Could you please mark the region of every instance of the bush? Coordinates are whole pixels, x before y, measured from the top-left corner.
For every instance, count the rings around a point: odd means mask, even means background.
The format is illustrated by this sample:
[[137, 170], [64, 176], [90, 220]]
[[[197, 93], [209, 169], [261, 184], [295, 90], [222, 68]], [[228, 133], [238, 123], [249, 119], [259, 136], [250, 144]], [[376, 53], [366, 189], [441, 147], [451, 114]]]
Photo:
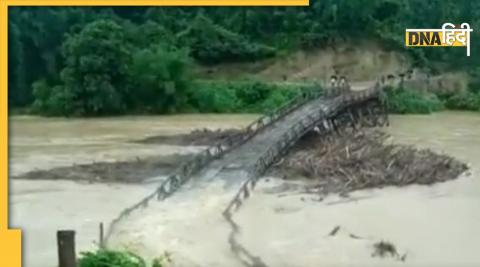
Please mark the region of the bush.
[[194, 90], [190, 91], [189, 102], [190, 106], [198, 112], [207, 113], [230, 113], [235, 112], [241, 109], [241, 103], [236, 94], [235, 89], [228, 86], [228, 84], [220, 82], [197, 82]]
[[434, 111], [438, 111], [444, 108], [442, 101], [434, 94], [426, 92], [423, 92], [411, 89], [405, 89], [401, 88], [397, 89], [391, 88], [387, 88], [386, 92], [388, 99], [389, 107], [389, 111], [394, 113], [405, 114], [411, 113], [422, 114], [428, 114]]
[[32, 111], [35, 112], [40, 112], [45, 111], [46, 114], [49, 109], [50, 109], [49, 104], [48, 102], [51, 95], [52, 94], [51, 89], [48, 85], [45, 80], [41, 80], [34, 82], [32, 85], [33, 91], [33, 95], [35, 99], [35, 100], [32, 106]]
[[469, 91], [463, 91], [454, 94], [446, 98], [446, 104], [445, 104], [448, 109], [458, 110], [462, 110], [479, 111], [480, 109], [480, 93], [476, 93]]
[[82, 253], [78, 263], [78, 267], [109, 267], [113, 266], [118, 267], [146, 267], [146, 263], [142, 258], [135, 254], [130, 252], [124, 252], [108, 250], [99, 250], [95, 252], [88, 252]]
[[260, 113], [272, 111], [298, 95], [309, 85], [292, 85], [253, 81], [237, 81], [233, 82], [219, 81], [201, 81], [196, 83], [195, 90], [192, 90], [189, 97], [189, 105], [199, 112], [237, 112]]
[[156, 113], [161, 113], [174, 112], [184, 107], [187, 101], [187, 91], [191, 84], [191, 78], [189, 70], [190, 64], [188, 53], [185, 49], [174, 49], [158, 45], [150, 48], [140, 50], [134, 53], [132, 65], [130, 69], [130, 79], [132, 87], [132, 92], [131, 96], [133, 103], [131, 103], [136, 109]]
[[[103, 249], [93, 252], [83, 252], [78, 262], [78, 267], [147, 267], [146, 261], [139, 256], [131, 252], [108, 250]], [[151, 267], [164, 267], [171, 263], [171, 259], [169, 254], [165, 252], [163, 255], [153, 260]]]
[[291, 98], [290, 96], [292, 93], [288, 91], [280, 89], [281, 90], [276, 90], [271, 93], [269, 97], [265, 100], [263, 102], [260, 107], [263, 112], [267, 112], [272, 111], [279, 107], [288, 102]]
[[43, 114], [49, 116], [60, 116], [64, 115], [71, 114], [73, 108], [68, 104], [72, 102], [72, 96], [68, 93], [63, 86], [58, 86], [50, 87], [44, 80], [40, 80], [33, 83], [33, 93], [35, 100], [32, 106], [32, 112], [37, 113]]

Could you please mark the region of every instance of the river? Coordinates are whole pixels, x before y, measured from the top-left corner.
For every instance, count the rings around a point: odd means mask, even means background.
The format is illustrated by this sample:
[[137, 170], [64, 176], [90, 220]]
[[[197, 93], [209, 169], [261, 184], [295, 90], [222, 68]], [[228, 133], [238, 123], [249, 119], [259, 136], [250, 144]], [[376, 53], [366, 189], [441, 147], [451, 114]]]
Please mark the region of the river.
[[[129, 160], [156, 155], [167, 155], [175, 153], [189, 153], [199, 149], [188, 147], [135, 143], [131, 141], [161, 134], [165, 135], [189, 132], [194, 129], [203, 128], [222, 128], [243, 127], [255, 118], [255, 115], [181, 115], [177, 116], [146, 116], [82, 119], [44, 118], [29, 116], [14, 116], [9, 119], [10, 135], [10, 149], [9, 156], [10, 176], [38, 169], [47, 169], [75, 164], [106, 161]], [[10, 223], [12, 227], [19, 227], [23, 229], [24, 258], [24, 267], [50, 267], [57, 266], [56, 249], [56, 231], [60, 229], [76, 229], [77, 250], [82, 251], [95, 248], [98, 242], [99, 222], [108, 223], [124, 209], [151, 192], [153, 184], [128, 185], [116, 184], [90, 184], [83, 182], [61, 181], [10, 180]]]
[[[471, 175], [456, 180], [431, 186], [414, 186], [360, 191], [351, 195], [359, 201], [338, 204], [335, 195], [322, 202], [300, 200], [299, 196], [279, 198], [270, 194], [263, 194], [262, 187], [269, 188], [274, 182], [262, 182], [258, 193], [244, 205], [237, 216], [242, 226], [242, 242], [271, 266], [316, 266], [323, 263], [329, 266], [425, 266], [480, 265], [480, 255], [477, 250], [476, 237], [480, 236], [480, 214], [478, 210], [480, 203], [480, 114], [460, 112], [443, 112], [430, 115], [391, 116], [391, 127], [386, 129], [395, 141], [429, 148], [455, 156], [471, 165]], [[132, 143], [128, 142], [154, 135], [184, 133], [197, 128], [222, 128], [241, 127], [254, 119], [255, 115], [178, 115], [174, 116], [151, 116], [90, 119], [58, 119], [21, 116], [10, 118], [10, 173], [13, 175], [36, 169], [45, 169], [82, 163], [131, 159], [152, 155], [191, 152], [196, 148]], [[87, 184], [68, 181], [45, 181], [11, 180], [10, 185], [11, 226], [24, 229], [24, 266], [33, 267], [56, 266], [55, 231], [62, 228], [75, 229], [77, 233], [77, 250], [92, 249], [98, 237], [98, 223], [109, 221], [122, 209], [152, 190], [152, 185]], [[371, 243], [383, 239], [393, 242], [400, 252], [407, 255], [405, 262], [370, 257]], [[333, 238], [326, 237], [331, 229], [337, 225], [341, 226], [339, 234]], [[358, 240], [350, 238], [350, 233], [363, 238]]]

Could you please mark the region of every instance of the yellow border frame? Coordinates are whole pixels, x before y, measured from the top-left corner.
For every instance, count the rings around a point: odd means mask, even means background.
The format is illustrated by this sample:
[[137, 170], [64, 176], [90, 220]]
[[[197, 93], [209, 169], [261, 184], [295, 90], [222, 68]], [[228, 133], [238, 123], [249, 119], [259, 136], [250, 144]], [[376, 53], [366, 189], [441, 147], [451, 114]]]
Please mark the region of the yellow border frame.
[[8, 7], [11, 6], [309, 6], [309, 0], [137, 0], [69, 0], [0, 0], [0, 98], [0, 121], [1, 137], [2, 137], [0, 151], [0, 225], [0, 266], [11, 267], [21, 267], [21, 229], [9, 229], [8, 220], [8, 111], [8, 46]]
[[8, 44], [7, 38], [8, 22], [8, 3], [1, 0], [0, 5], [0, 60], [0, 114], [1, 118], [0, 125], [1, 132], [0, 163], [0, 169], [1, 173], [0, 178], [1, 183], [0, 186], [0, 265], [7, 267], [21, 267], [21, 230], [9, 230], [8, 227], [8, 105], [8, 89], [7, 82], [8, 72], [7, 68], [8, 64], [7, 54]]
[[7, 6], [309, 6], [309, 0], [136, 0], [97, 0], [99, 1], [91, 0], [2, 0], [6, 2]]

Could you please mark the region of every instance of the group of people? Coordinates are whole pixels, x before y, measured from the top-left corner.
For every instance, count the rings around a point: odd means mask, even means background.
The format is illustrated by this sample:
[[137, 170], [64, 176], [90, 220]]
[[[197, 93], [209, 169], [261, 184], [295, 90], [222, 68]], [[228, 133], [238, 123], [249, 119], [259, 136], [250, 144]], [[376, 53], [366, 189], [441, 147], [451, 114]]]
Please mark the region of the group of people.
[[332, 75], [330, 78], [330, 83], [329, 90], [330, 90], [336, 93], [342, 93], [350, 91], [350, 85], [346, 77], [344, 76], [340, 76], [339, 79], [337, 75]]

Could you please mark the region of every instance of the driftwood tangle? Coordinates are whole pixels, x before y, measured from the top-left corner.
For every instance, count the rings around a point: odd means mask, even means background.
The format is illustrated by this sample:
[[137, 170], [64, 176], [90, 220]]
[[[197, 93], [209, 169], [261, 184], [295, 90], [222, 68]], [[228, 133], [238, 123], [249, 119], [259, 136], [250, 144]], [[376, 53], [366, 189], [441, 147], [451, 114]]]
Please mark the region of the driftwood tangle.
[[403, 186], [411, 184], [422, 184], [426, 185], [449, 180], [456, 178], [467, 169], [467, 165], [447, 155], [436, 153], [428, 149], [420, 149], [405, 145], [394, 144], [389, 142], [387, 134], [377, 130], [363, 130], [361, 131], [345, 131], [333, 138], [325, 138], [312, 133], [304, 137], [297, 145], [275, 168], [273, 172], [281, 172], [284, 177], [302, 177], [311, 179], [313, 183], [307, 188], [308, 192], [313, 192], [321, 194], [334, 193], [344, 193], [361, 189], [388, 186]]

